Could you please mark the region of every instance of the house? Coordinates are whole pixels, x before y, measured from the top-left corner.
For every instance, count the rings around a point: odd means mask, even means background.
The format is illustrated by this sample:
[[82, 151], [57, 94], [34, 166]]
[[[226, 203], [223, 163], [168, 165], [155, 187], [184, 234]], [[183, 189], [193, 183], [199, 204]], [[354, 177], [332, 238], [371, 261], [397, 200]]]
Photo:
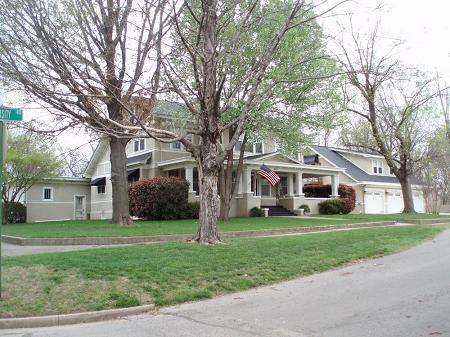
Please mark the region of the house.
[[[312, 164], [310, 158], [308, 158], [309, 163], [313, 165], [337, 167], [345, 169], [339, 178], [341, 183], [349, 185], [355, 189], [356, 195], [356, 207], [354, 212], [367, 213], [399, 213], [403, 211], [403, 201], [402, 192], [398, 180], [390, 170], [384, 157], [376, 154], [351, 151], [342, 149], [320, 146], [311, 146], [310, 149], [315, 160]], [[411, 182], [412, 186], [414, 206], [417, 212], [425, 212], [422, 187], [418, 178], [413, 177]], [[322, 183], [328, 183], [326, 180]]]
[[85, 178], [63, 177], [58, 177], [43, 180], [35, 184], [26, 192], [24, 201], [27, 207], [27, 222], [66, 220], [77, 220], [86, 219], [90, 213], [91, 197], [90, 179]]
[[[357, 202], [355, 212], [372, 213], [397, 213], [403, 211], [403, 205], [400, 186], [397, 179], [387, 171], [388, 167], [382, 156], [319, 146], [311, 146], [308, 154], [293, 159], [277, 151], [276, 142], [268, 141], [263, 143], [246, 144], [242, 173], [240, 177], [236, 177], [240, 182], [237, 194], [231, 204], [230, 216], [247, 216], [251, 208], [281, 206], [290, 211], [297, 210], [300, 205], [307, 204], [313, 213], [318, 213], [318, 204], [324, 200], [338, 197], [338, 184], [343, 183], [355, 187]], [[63, 178], [46, 181], [35, 186], [29, 191], [27, 201], [29, 221], [36, 221], [89, 218], [94, 219], [108, 219], [112, 217], [112, 195], [109, 141], [105, 138], [97, 146], [85, 172], [85, 178]], [[129, 182], [155, 176], [182, 176], [190, 183], [188, 199], [191, 203], [199, 199], [198, 173], [195, 161], [179, 142], [169, 144], [159, 142], [149, 138], [135, 138], [129, 142], [126, 149], [128, 178]], [[303, 183], [318, 182], [331, 185], [331, 195], [327, 198], [319, 198], [307, 197], [303, 192]], [[263, 163], [274, 171], [282, 178], [277, 186], [273, 187], [256, 173]], [[173, 111], [182, 111], [183, 105], [171, 102], [162, 102], [158, 108], [158, 115], [162, 120], [173, 118]], [[416, 210], [423, 211], [423, 198], [420, 184], [414, 180], [413, 191]], [[242, 145], [239, 141], [236, 145], [236, 157]], [[223, 146], [227, 143], [227, 135], [223, 135]], [[195, 143], [199, 141], [196, 135], [191, 139]]]

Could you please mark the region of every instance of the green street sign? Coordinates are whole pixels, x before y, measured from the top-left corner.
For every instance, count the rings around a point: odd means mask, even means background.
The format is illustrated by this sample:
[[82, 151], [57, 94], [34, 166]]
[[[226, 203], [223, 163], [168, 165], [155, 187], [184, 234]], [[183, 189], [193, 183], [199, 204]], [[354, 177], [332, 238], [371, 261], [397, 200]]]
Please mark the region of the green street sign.
[[12, 108], [0, 107], [0, 120], [3, 121], [22, 121], [23, 119], [23, 113], [22, 109], [14, 108]]

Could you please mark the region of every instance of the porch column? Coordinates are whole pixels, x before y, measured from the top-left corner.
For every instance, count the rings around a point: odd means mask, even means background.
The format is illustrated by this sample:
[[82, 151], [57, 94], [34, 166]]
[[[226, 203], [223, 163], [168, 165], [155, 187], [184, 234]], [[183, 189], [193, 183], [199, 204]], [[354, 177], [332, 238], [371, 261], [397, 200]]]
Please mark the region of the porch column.
[[242, 172], [242, 192], [243, 194], [247, 193], [251, 193], [251, 169], [246, 167], [245, 167]]
[[294, 186], [293, 177], [293, 173], [288, 173], [287, 180], [287, 195], [290, 197], [294, 196]]
[[189, 166], [185, 167], [185, 178], [189, 183], [189, 193], [195, 193], [194, 189], [193, 188], [193, 167]]
[[330, 196], [332, 198], [338, 198], [339, 196], [338, 192], [339, 180], [339, 176], [336, 174], [331, 176], [331, 186], [332, 192]]
[[296, 196], [304, 196], [303, 189], [303, 177], [302, 172], [297, 172], [296, 177]]

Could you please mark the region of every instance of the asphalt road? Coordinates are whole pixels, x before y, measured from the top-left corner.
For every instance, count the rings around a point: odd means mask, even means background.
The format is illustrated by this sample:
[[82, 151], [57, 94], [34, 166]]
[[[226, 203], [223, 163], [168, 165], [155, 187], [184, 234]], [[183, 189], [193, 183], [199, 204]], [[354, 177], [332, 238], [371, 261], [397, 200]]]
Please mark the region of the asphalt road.
[[407, 251], [378, 259], [369, 260], [336, 270], [271, 286], [233, 294], [210, 300], [165, 308], [155, 315], [141, 315], [113, 321], [62, 327], [0, 331], [1, 336], [46, 337], [123, 337], [160, 337], [164, 336], [203, 337], [209, 336], [226, 337], [248, 336], [269, 337], [389, 337], [450, 336], [450, 229], [434, 239]]

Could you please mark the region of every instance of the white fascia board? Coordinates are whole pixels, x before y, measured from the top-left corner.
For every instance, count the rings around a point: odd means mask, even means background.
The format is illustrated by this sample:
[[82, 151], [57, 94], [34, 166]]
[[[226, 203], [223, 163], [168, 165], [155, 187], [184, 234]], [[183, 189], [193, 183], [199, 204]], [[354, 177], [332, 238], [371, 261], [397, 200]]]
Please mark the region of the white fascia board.
[[163, 161], [157, 163], [157, 167], [162, 167], [166, 166], [171, 165], [182, 163], [195, 163], [195, 159], [191, 157], [183, 157], [179, 158]]

